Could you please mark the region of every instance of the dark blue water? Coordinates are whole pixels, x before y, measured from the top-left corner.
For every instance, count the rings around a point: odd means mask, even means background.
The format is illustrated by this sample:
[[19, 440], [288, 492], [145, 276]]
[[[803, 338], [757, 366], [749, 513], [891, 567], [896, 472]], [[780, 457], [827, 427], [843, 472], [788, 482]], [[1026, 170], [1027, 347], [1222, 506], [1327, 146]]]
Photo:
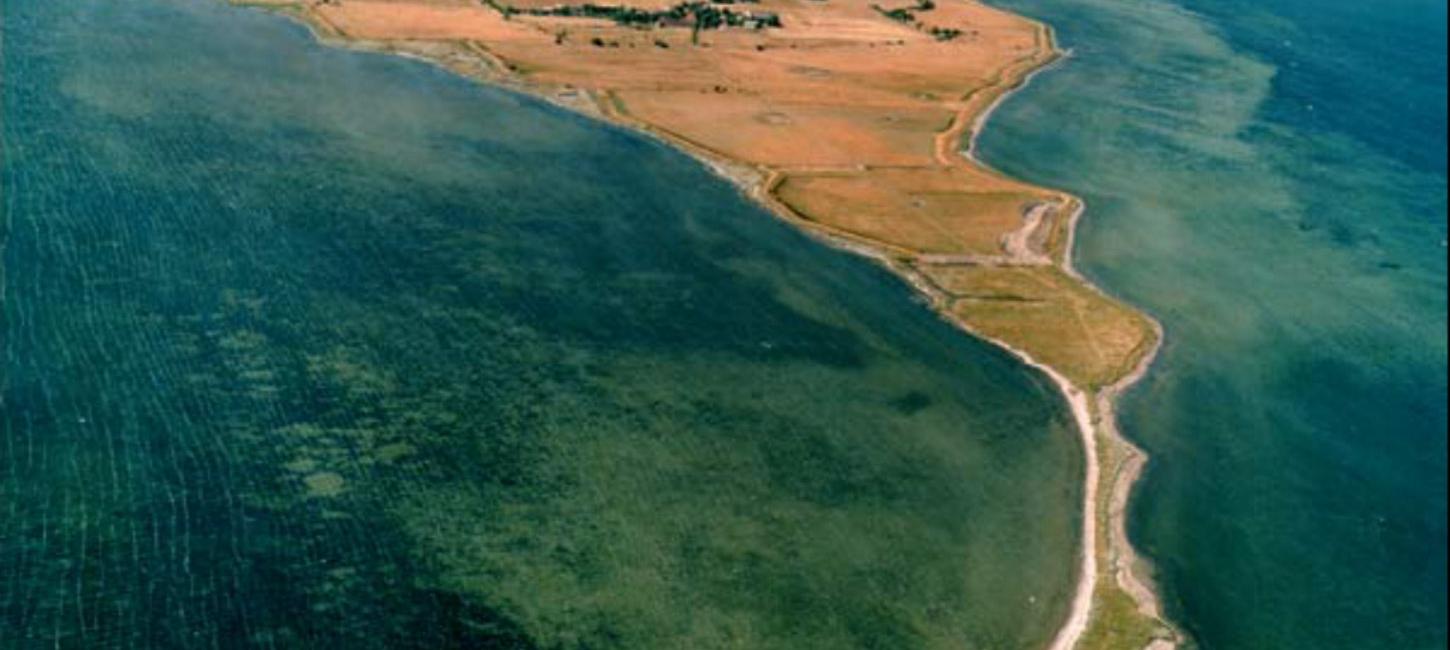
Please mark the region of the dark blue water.
[[1155, 563], [1171, 616], [1206, 648], [1443, 648], [1446, 644], [1446, 4], [1427, 0], [1380, 2], [1156, 2], [1017, 0], [1003, 3], [1053, 23], [1075, 56], [1006, 105], [981, 141], [986, 158], [1016, 174], [1080, 192], [1089, 202], [1078, 258], [1094, 279], [1164, 320], [1169, 344], [1150, 378], [1125, 401], [1123, 429], [1154, 456], [1131, 510], [1130, 535]]
[[939, 321], [902, 283], [865, 261], [829, 250], [764, 214], [689, 159], [648, 141], [398, 58], [325, 49], [287, 20], [209, 0], [3, 0], [3, 217], [0, 232], [0, 648], [24, 648], [873, 648], [1040, 647], [1064, 617], [1077, 544], [1082, 455], [1060, 397], [1045, 379]]

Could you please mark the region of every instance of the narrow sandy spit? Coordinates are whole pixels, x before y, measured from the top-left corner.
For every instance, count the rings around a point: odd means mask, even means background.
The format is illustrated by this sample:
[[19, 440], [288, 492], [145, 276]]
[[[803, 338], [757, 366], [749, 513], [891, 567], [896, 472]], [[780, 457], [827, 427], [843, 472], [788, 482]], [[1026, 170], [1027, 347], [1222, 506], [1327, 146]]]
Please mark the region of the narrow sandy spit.
[[[510, 73], [491, 53], [476, 45], [464, 51], [445, 47], [434, 50], [400, 47], [391, 43], [345, 37], [313, 13], [276, 12], [302, 22], [320, 42], [330, 46], [397, 55], [436, 65], [457, 74], [533, 96], [565, 109], [647, 135], [694, 158], [776, 216], [802, 229], [805, 233], [827, 245], [871, 259], [904, 279], [926, 298], [941, 317], [971, 335], [1003, 349], [1052, 380], [1070, 406], [1085, 454], [1082, 539], [1079, 576], [1068, 616], [1047, 650], [1073, 650], [1089, 628], [1098, 576], [1098, 512], [1105, 504], [1108, 509], [1109, 550], [1113, 553], [1111, 570], [1119, 586], [1133, 598], [1142, 614], [1163, 622], [1161, 603], [1150, 582], [1134, 573], [1141, 563], [1127, 539], [1124, 514], [1133, 487], [1147, 459], [1145, 454], [1120, 435], [1115, 416], [1116, 399], [1145, 376], [1163, 343], [1163, 328], [1157, 320], [1148, 317], [1157, 335], [1154, 345], [1139, 361], [1133, 372], [1094, 395], [1079, 389], [1062, 374], [1006, 342], [982, 334], [950, 312], [951, 298], [913, 267], [892, 258], [891, 250], [829, 232], [802, 220], [771, 192], [778, 172], [725, 158], [610, 109], [608, 98], [574, 91], [563, 93], [529, 84]], [[1006, 74], [998, 86], [983, 90], [999, 93], [975, 115], [964, 113], [940, 136], [939, 152], [948, 147], [985, 169], [1001, 174], [976, 156], [977, 139], [991, 115], [1005, 100], [1041, 73], [1054, 68], [1072, 54], [1058, 48], [1053, 31], [1039, 22], [1051, 58], [1017, 74]], [[1081, 199], [1052, 189], [1074, 208], [1067, 221], [1066, 257], [1060, 264], [1065, 272], [1111, 300], [1116, 300], [1080, 274], [1072, 265], [1076, 228], [1085, 208]], [[1127, 457], [1106, 494], [1100, 494], [1101, 463], [1098, 442], [1126, 449]], [[1157, 639], [1144, 650], [1174, 650], [1178, 642]]]
[[[1119, 397], [1144, 378], [1163, 345], [1165, 333], [1160, 322], [1145, 314], [1155, 333], [1154, 346], [1144, 354], [1132, 372], [1091, 398], [1055, 370], [1035, 360], [1027, 353], [1004, 342], [972, 332], [976, 336], [1002, 347], [1051, 378], [1072, 408], [1085, 451], [1085, 471], [1083, 544], [1079, 579], [1069, 616], [1048, 650], [1072, 650], [1088, 630], [1098, 575], [1097, 558], [1097, 514], [1101, 504], [1108, 508], [1108, 551], [1116, 555], [1111, 570], [1118, 584], [1136, 603], [1141, 614], [1164, 621], [1161, 603], [1155, 590], [1148, 581], [1137, 575], [1135, 568], [1143, 564], [1126, 535], [1126, 508], [1133, 488], [1147, 460], [1146, 454], [1122, 436], [1116, 421], [1116, 405]], [[1048, 42], [1054, 53], [1052, 60], [1024, 75], [1018, 83], [998, 97], [978, 115], [972, 126], [964, 155], [983, 168], [994, 169], [978, 157], [978, 139], [986, 123], [1007, 98], [1030, 83], [1036, 76], [1056, 67], [1071, 56], [1071, 51], [1059, 49], [1052, 28], [1044, 26]], [[1076, 207], [1068, 218], [1066, 254], [1060, 265], [1064, 271], [1087, 287], [1116, 301], [1076, 269], [1074, 261], [1076, 230], [1087, 206], [1081, 198], [1064, 194]], [[1100, 439], [1106, 444], [1120, 446], [1128, 456], [1106, 495], [1098, 495], [1101, 469], [1097, 443]], [[1158, 639], [1147, 647], [1151, 650], [1172, 650], [1178, 643]], [[1110, 503], [1102, 504], [1100, 498], [1109, 499]], [[969, 333], [972, 329], [959, 322]]]
[[1091, 403], [1087, 395], [1054, 369], [1038, 362], [1026, 353], [1000, 341], [974, 333], [978, 337], [989, 341], [1011, 352], [1026, 364], [1039, 370], [1051, 378], [1070, 405], [1085, 454], [1085, 484], [1083, 494], [1082, 548], [1078, 581], [1068, 617], [1054, 638], [1049, 650], [1072, 650], [1087, 630], [1091, 619], [1092, 601], [1097, 582], [1097, 519], [1095, 515], [1099, 501], [1098, 490], [1100, 471]]

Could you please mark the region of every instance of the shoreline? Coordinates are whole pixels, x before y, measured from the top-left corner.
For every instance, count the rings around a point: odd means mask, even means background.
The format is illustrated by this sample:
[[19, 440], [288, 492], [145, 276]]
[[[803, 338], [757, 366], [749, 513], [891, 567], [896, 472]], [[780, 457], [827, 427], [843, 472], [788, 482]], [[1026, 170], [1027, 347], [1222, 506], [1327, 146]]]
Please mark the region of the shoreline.
[[[290, 17], [305, 26], [319, 43], [334, 47], [399, 56], [434, 65], [466, 78], [520, 93], [587, 118], [645, 135], [693, 158], [775, 216], [823, 244], [867, 258], [897, 275], [923, 297], [938, 316], [967, 334], [1002, 349], [1050, 379], [1069, 407], [1084, 450], [1083, 522], [1078, 571], [1067, 617], [1053, 634], [1048, 650], [1072, 650], [1092, 628], [1100, 571], [1109, 570], [1116, 584], [1131, 598], [1138, 612], [1168, 628], [1170, 638], [1152, 640], [1147, 650], [1171, 650], [1181, 645], [1181, 635], [1163, 615], [1161, 601], [1150, 577], [1137, 575], [1146, 563], [1127, 540], [1125, 510], [1148, 458], [1144, 452], [1121, 435], [1116, 419], [1117, 400], [1147, 374], [1164, 343], [1164, 328], [1156, 319], [1110, 294], [1081, 274], [1074, 266], [1076, 229], [1086, 209], [1085, 202], [1066, 191], [1029, 184], [1060, 197], [1071, 210], [1063, 223], [1065, 241], [1062, 257], [1051, 262], [1084, 286], [1113, 302], [1126, 305], [1146, 319], [1155, 333], [1153, 344], [1139, 358], [1130, 373], [1094, 393], [1082, 389], [1057, 370], [1011, 344], [978, 331], [949, 310], [949, 297], [916, 267], [893, 256], [890, 245], [839, 232], [801, 217], [775, 195], [779, 170], [736, 160], [617, 111], [609, 95], [571, 87], [560, 88], [531, 83], [519, 77], [509, 66], [481, 44], [374, 41], [349, 37], [315, 12], [295, 9], [296, 5], [228, 0], [233, 5], [262, 9]], [[990, 173], [1010, 178], [977, 157], [977, 140], [997, 108], [1041, 73], [1052, 69], [1070, 57], [1072, 51], [1059, 49], [1051, 26], [1023, 16], [1040, 30], [1042, 49], [1004, 68], [998, 80], [967, 95], [956, 118], [937, 137], [938, 154], [947, 165], [946, 155], [954, 154]], [[1105, 487], [1100, 444], [1122, 455]], [[974, 106], [977, 94], [992, 94], [985, 107]]]
[[1018, 91], [1026, 87], [1040, 74], [1050, 71], [1067, 61], [1073, 54], [1072, 50], [1064, 50], [1057, 47], [1055, 32], [1049, 25], [1038, 23], [1045, 33], [1051, 56], [1045, 63], [1030, 70], [1018, 80], [1016, 84], [1008, 88], [997, 97], [982, 111], [974, 119], [962, 154], [973, 162], [985, 168], [997, 171], [977, 155], [979, 137], [995, 112], [1007, 99]]

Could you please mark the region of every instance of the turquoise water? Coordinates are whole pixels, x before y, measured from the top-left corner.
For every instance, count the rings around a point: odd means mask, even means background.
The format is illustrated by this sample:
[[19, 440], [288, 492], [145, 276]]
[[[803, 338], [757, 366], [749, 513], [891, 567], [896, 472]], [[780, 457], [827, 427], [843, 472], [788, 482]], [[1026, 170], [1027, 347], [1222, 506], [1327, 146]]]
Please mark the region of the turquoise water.
[[1068, 416], [1052, 385], [1008, 357], [942, 324], [902, 283], [865, 261], [824, 248], [753, 207], [694, 162], [647, 140], [399, 58], [326, 49], [285, 19], [208, 0], [3, 1], [3, 219], [0, 224], [0, 648], [839, 648], [1040, 647], [1062, 619], [1073, 573], [1082, 464]]
[[1123, 428], [1154, 457], [1131, 510], [1130, 535], [1155, 563], [1171, 616], [1205, 648], [1442, 648], [1446, 646], [1446, 4], [1432, 0], [1395, 0], [1391, 2], [1014, 0], [1002, 3], [1055, 24], [1074, 57], [1008, 102], [980, 141], [984, 157], [1012, 173], [1076, 191], [1089, 201], [1078, 254], [1083, 269], [1108, 288], [1162, 318], [1169, 342], [1154, 371], [1123, 405]]

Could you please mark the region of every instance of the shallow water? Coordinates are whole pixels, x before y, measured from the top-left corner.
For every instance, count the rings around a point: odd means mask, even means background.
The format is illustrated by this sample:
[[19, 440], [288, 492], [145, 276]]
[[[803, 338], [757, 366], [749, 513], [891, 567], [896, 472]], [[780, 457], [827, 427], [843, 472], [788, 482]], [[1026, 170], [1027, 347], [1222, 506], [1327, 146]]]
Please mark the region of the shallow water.
[[1082, 456], [1062, 401], [1044, 378], [940, 322], [896, 279], [865, 261], [824, 248], [761, 212], [690, 160], [646, 140], [399, 58], [326, 49], [284, 19], [207, 0], [3, 2], [4, 148], [0, 283], [0, 647], [158, 648], [163, 647], [673, 648], [1036, 647], [1064, 616], [1074, 565]]
[[1130, 513], [1131, 536], [1156, 564], [1170, 614], [1207, 648], [1444, 648], [1446, 643], [1446, 40], [1444, 3], [1424, 0], [1385, 2], [1214, 2], [1009, 0], [1003, 4], [1053, 23], [1075, 56], [1004, 105], [980, 142], [984, 157], [1009, 172], [1081, 193], [1090, 204], [1079, 242], [1078, 261], [1102, 285], [1162, 318], [1169, 343], [1149, 379], [1125, 400], [1123, 429], [1154, 457]]

